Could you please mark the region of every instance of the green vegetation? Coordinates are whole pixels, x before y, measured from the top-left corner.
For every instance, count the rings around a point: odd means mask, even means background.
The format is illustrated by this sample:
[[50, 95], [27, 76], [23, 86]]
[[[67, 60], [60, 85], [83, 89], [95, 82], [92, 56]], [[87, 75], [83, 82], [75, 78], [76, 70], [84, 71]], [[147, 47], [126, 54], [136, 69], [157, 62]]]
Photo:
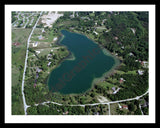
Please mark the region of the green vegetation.
[[[24, 92], [25, 94], [27, 104], [32, 105], [27, 111], [29, 115], [55, 115], [64, 114], [68, 111], [68, 115], [83, 115], [108, 114], [108, 105], [90, 106], [83, 107], [69, 106], [67, 105], [82, 104], [95, 103], [99, 102], [97, 98], [99, 95], [113, 101], [131, 98], [141, 95], [148, 90], [148, 68], [143, 65], [144, 60], [147, 64], [149, 60], [148, 51], [148, 12], [75, 12], [74, 18], [72, 12], [60, 12], [65, 15], [61, 17], [54, 23], [52, 28], [45, 28], [45, 33], [41, 32], [43, 28], [43, 24], [39, 23], [39, 28], [36, 29], [32, 36], [30, 45], [27, 69], [26, 71], [25, 86]], [[102, 81], [94, 85], [92, 89], [83, 94], [61, 95], [63, 94], [49, 92], [48, 86], [46, 84], [47, 79], [50, 72], [59, 65], [61, 61], [69, 55], [69, 51], [63, 46], [58, 45], [52, 40], [56, 37], [60, 37], [60, 30], [65, 29], [70, 31], [84, 34], [89, 38], [97, 42], [99, 46], [108, 50], [120, 59], [121, 65], [116, 69]], [[16, 80], [12, 84], [12, 114], [23, 114], [22, 109], [17, 109], [22, 107], [22, 102], [20, 90], [21, 90], [21, 83], [26, 47], [26, 42], [30, 29], [14, 29], [12, 32], [12, 42], [20, 42], [21, 45], [12, 47], [12, 79]], [[142, 106], [145, 104], [135, 100], [133, 101], [121, 103], [120, 105], [127, 105], [128, 109], [119, 110], [118, 104], [110, 104], [111, 114], [120, 115], [141, 115], [141, 111], [138, 104]], [[41, 103], [47, 100], [60, 103], [65, 105], [66, 107], [52, 104], [34, 106], [35, 103]], [[141, 108], [144, 114], [148, 115], [148, 106]], [[42, 69], [42, 71], [38, 73], [38, 79], [36, 79], [36, 68]], [[113, 94], [113, 87], [121, 89], [115, 94]], [[32, 43], [37, 41], [39, 43], [37, 47], [32, 47]], [[44, 39], [40, 41], [38, 38], [41, 34]], [[148, 95], [142, 100], [148, 102]], [[139, 74], [138, 70], [143, 70], [143, 75]], [[12, 18], [13, 23], [17, 18]], [[50, 62], [52, 63], [48, 66], [46, 65]], [[15, 13], [13, 12], [13, 17], [15, 17]], [[36, 51], [40, 51], [39, 55]], [[36, 87], [33, 86], [36, 82]]]
[[108, 109], [107, 105], [103, 105], [89, 106], [84, 106], [86, 107], [80, 106], [62, 106], [50, 103], [48, 103], [44, 105], [33, 106], [30, 108], [28, 108], [27, 113], [32, 115], [34, 114], [35, 115], [101, 115], [106, 114], [104, 115], [108, 114]]
[[[12, 32], [12, 114], [15, 115], [24, 114], [23, 104], [21, 91], [21, 87], [23, 74], [23, 70], [25, 58], [26, 47], [27, 39], [31, 31], [31, 29], [13, 29]], [[14, 43], [15, 43], [18, 42], [19, 44], [15, 46]]]
[[[139, 101], [135, 100], [133, 101], [126, 102], [120, 103], [119, 102], [119, 106], [117, 103], [113, 104], [110, 105], [111, 111], [111, 115], [142, 115], [141, 111], [139, 107]], [[121, 107], [122, 108], [119, 107], [120, 105]], [[125, 108], [126, 107], [128, 108]]]

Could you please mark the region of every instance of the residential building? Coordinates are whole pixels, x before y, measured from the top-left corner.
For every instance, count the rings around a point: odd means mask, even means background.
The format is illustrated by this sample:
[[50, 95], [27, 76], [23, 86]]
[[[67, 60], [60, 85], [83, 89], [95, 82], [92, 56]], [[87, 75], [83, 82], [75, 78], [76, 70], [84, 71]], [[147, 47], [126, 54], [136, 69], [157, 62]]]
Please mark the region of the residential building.
[[128, 109], [128, 106], [126, 105], [122, 105], [123, 110], [124, 109]]

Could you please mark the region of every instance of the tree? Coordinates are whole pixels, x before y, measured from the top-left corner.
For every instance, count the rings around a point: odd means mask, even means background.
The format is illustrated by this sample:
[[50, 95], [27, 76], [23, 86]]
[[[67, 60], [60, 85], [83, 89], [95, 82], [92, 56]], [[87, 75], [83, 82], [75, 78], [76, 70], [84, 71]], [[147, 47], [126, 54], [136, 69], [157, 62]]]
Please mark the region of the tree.
[[45, 72], [47, 69], [47, 65], [45, 63], [42, 65], [42, 68]]
[[136, 115], [142, 115], [140, 109], [138, 109], [133, 113]]
[[128, 107], [129, 110], [131, 111], [135, 111], [135, 105], [132, 103], [130, 103]]
[[27, 109], [27, 113], [30, 115], [37, 115], [38, 114], [37, 111], [37, 107], [33, 106], [32, 106]]
[[94, 92], [93, 91], [90, 95], [92, 98], [95, 97], [96, 93]]

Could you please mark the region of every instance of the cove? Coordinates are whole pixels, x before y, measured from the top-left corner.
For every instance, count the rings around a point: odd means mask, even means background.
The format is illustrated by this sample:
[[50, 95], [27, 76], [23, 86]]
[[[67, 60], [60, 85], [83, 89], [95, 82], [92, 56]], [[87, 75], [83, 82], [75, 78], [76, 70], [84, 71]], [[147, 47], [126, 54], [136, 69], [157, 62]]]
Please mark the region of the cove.
[[49, 88], [50, 91], [54, 92], [58, 92], [62, 94], [74, 94], [83, 93], [87, 91], [87, 90], [91, 88], [93, 80], [96, 78], [98, 78], [102, 77], [104, 73], [109, 72], [114, 66], [115, 68], [116, 61], [115, 63], [115, 58], [108, 53], [107, 52], [108, 55], [104, 54], [103, 50], [99, 47], [100, 46], [88, 38], [84, 35], [71, 32], [70, 32], [66, 30], [62, 30], [61, 33], [63, 34], [64, 38], [60, 42], [61, 45], [65, 45], [70, 52], [70, 53], [74, 55], [74, 59], [73, 60], [69, 60], [65, 59], [61, 64], [50, 73], [47, 84], [48, 84]]

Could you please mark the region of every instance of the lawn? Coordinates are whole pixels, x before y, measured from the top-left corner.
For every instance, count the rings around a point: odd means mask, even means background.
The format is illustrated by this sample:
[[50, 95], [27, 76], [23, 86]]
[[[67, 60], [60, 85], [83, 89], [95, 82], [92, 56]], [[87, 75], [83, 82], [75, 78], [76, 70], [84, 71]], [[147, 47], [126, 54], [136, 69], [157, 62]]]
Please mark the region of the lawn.
[[116, 103], [112, 104], [110, 104], [110, 111], [111, 115], [119, 115], [116, 110], [117, 109], [119, 109], [118, 104]]
[[99, 84], [104, 87], [108, 87], [111, 88], [115, 86], [114, 84], [109, 83], [105, 81]]

